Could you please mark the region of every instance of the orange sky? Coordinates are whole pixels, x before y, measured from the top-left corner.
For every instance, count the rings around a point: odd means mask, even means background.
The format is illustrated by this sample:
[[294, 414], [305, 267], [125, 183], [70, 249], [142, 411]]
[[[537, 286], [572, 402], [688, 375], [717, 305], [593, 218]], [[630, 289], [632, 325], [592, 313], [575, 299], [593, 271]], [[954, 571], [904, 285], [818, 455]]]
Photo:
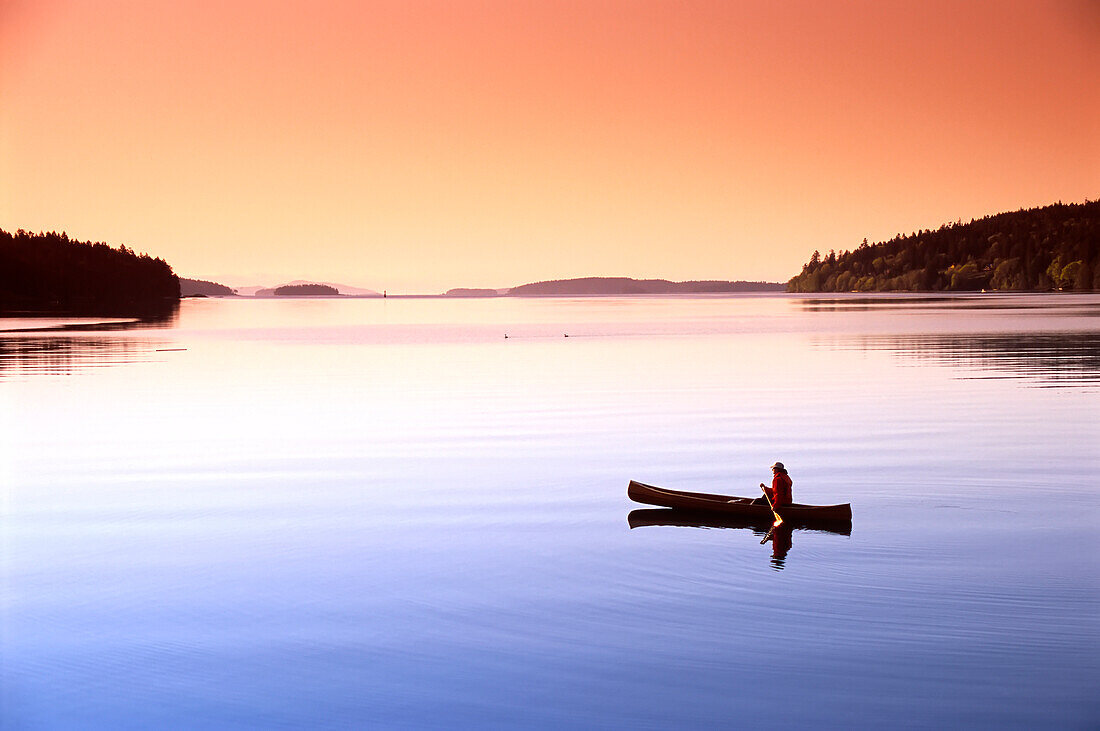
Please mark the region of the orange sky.
[[862, 1], [702, 2], [473, 0], [380, 2], [0, 0], [0, 229], [67, 230], [70, 235], [128, 245], [166, 258], [179, 274], [246, 286], [298, 279], [326, 280], [399, 292], [431, 292], [459, 286], [508, 286], [536, 280], [589, 275], [786, 280], [815, 249], [845, 248], [957, 219], [1100, 194], [1100, 8], [1094, 0], [1056, 2]]

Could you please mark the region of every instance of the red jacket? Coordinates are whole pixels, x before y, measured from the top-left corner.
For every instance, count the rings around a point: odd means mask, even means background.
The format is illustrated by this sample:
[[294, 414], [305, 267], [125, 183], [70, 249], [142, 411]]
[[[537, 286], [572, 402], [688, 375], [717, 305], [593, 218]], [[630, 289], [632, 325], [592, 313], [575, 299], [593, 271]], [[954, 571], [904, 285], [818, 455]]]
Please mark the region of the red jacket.
[[774, 507], [778, 507], [791, 504], [792, 502], [792, 481], [788, 474], [782, 472], [778, 472], [774, 475], [771, 489], [765, 488]]

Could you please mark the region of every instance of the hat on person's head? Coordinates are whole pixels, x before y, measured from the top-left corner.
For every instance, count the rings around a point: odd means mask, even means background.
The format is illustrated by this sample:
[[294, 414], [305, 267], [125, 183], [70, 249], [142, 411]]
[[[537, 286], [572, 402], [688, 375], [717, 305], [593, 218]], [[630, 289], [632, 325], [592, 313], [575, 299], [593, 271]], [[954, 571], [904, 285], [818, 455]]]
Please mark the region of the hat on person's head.
[[774, 470], [775, 469], [779, 469], [781, 470], [786, 469], [785, 468], [782, 462], [776, 462], [770, 467]]

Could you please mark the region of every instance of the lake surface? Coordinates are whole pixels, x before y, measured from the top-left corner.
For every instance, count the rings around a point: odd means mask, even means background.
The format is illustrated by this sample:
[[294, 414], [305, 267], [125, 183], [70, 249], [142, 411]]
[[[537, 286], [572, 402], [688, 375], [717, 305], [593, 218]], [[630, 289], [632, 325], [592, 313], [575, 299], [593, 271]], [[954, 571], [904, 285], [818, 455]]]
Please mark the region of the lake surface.
[[[0, 727], [9, 728], [289, 727], [479, 728], [900, 727], [1097, 728], [1100, 713], [1100, 295], [761, 296], [442, 299], [186, 300], [175, 317], [148, 327], [68, 321], [0, 321], [0, 570]], [[628, 479], [679, 489], [755, 496], [776, 459], [787, 464], [799, 503], [852, 503], [851, 533], [795, 530], [788, 546], [760, 543], [764, 528], [671, 526], [625, 497]]]

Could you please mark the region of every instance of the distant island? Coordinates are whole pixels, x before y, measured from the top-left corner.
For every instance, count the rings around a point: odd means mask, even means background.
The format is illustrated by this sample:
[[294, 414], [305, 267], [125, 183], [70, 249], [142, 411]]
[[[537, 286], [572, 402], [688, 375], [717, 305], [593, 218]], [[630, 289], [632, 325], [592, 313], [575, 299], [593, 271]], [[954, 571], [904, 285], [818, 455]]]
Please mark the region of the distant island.
[[[290, 285], [284, 285], [271, 290], [271, 295], [280, 297], [291, 296], [339, 296], [340, 292], [334, 287], [322, 284], [294, 284]], [[257, 296], [262, 296], [258, 291]]]
[[622, 277], [591, 277], [583, 278], [537, 282], [515, 287], [508, 291], [508, 296], [573, 295], [620, 295], [694, 293], [722, 293], [784, 291], [785, 285], [781, 283], [734, 281], [692, 281], [676, 282], [660, 279], [639, 280]]
[[180, 277], [180, 297], [186, 297], [205, 296], [209, 297], [224, 296], [236, 296], [236, 291], [224, 285], [205, 280], [197, 280]]
[[966, 223], [945, 224], [935, 231], [924, 230], [871, 245], [865, 240], [855, 251], [831, 252], [823, 258], [816, 250], [801, 272], [790, 280], [786, 288], [792, 292], [903, 291], [1040, 291], [1063, 290], [1083, 291], [1100, 289], [1100, 200], [1079, 204], [1059, 204], [992, 215]]
[[[273, 287], [259, 286], [245, 286], [234, 288], [237, 295], [251, 297], [294, 296], [322, 296], [340, 295], [356, 297], [382, 297], [382, 294], [373, 290], [329, 282], [313, 282], [305, 280], [296, 280]], [[331, 288], [333, 292], [312, 292], [291, 290], [277, 295], [276, 291], [304, 286], [313, 287], [321, 286]]]
[[159, 316], [179, 306], [180, 284], [171, 267], [163, 259], [137, 253], [123, 245], [116, 249], [103, 242], [78, 241], [70, 238], [65, 232], [31, 233], [20, 229], [13, 234], [0, 229], [0, 314], [50, 312], [80, 315], [133, 316]]
[[445, 291], [444, 296], [457, 297], [493, 297], [500, 296], [508, 290], [503, 291], [494, 289], [478, 288], [456, 288]]
[[511, 296], [583, 296], [702, 293], [723, 293], [784, 291], [787, 286], [782, 283], [736, 281], [694, 281], [676, 282], [660, 279], [639, 280], [625, 277], [589, 277], [560, 280], [544, 281], [526, 284], [503, 290], [485, 289], [454, 289], [446, 291], [445, 296], [474, 297]]

